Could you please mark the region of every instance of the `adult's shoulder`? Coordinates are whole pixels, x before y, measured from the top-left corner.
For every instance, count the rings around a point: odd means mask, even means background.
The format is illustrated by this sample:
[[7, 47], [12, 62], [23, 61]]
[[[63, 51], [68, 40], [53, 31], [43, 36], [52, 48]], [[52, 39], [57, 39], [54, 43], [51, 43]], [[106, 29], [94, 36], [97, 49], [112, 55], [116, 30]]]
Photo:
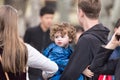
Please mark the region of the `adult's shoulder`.
[[94, 35], [90, 34], [85, 34], [83, 35], [79, 38], [78, 43], [79, 46], [84, 45], [90, 46], [88, 45], [93, 46], [90, 44], [95, 44], [99, 41]]
[[90, 34], [85, 34], [81, 36], [80, 39], [91, 40], [96, 39], [94, 35]]
[[32, 27], [27, 28], [27, 30], [25, 31], [30, 32], [37, 32], [35, 31], [39, 30], [39, 26], [36, 26]]

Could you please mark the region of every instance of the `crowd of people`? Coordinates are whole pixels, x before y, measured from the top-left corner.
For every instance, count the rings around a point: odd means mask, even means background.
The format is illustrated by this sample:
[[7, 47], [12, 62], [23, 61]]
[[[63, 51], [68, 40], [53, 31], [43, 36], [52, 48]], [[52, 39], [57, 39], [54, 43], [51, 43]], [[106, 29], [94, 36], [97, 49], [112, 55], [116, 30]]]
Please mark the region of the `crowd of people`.
[[53, 25], [54, 11], [52, 8], [46, 6], [40, 9], [39, 16], [40, 21], [39, 25], [27, 29], [26, 31], [23, 40], [19, 35], [17, 30], [18, 24], [18, 14], [17, 10], [13, 7], [9, 5], [4, 5], [0, 6], [0, 80], [120, 80], [120, 75], [119, 77], [120, 71], [120, 19], [118, 19], [114, 28], [114, 33], [110, 40], [108, 40], [109, 29], [99, 22], [99, 17], [101, 9], [101, 1], [99, 0], [78, 0], [77, 17], [78, 15], [79, 26], [75, 27], [69, 23], [64, 23], [66, 22], [54, 24]]

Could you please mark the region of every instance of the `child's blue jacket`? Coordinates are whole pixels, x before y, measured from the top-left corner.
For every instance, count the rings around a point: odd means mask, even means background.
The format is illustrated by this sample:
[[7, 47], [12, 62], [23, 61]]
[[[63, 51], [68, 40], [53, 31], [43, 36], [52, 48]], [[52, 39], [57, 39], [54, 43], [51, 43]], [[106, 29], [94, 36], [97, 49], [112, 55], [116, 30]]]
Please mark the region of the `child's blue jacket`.
[[[66, 48], [58, 46], [54, 43], [50, 44], [43, 52], [43, 56], [44, 55], [53, 61], [56, 62], [57, 66], [58, 64], [59, 69], [55, 75], [51, 78], [49, 79], [52, 80], [59, 80], [59, 79], [61, 75], [69, 60], [70, 56], [71, 55], [73, 51], [71, 46], [69, 46]], [[78, 80], [83, 80], [83, 76], [81, 75]]]

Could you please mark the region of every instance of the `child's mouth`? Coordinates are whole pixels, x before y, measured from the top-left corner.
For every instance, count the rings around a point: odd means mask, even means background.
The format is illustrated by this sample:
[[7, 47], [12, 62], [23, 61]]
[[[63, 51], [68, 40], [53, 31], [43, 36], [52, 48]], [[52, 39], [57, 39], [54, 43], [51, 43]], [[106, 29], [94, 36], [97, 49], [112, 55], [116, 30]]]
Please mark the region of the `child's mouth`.
[[62, 44], [62, 42], [58, 42], [58, 44]]

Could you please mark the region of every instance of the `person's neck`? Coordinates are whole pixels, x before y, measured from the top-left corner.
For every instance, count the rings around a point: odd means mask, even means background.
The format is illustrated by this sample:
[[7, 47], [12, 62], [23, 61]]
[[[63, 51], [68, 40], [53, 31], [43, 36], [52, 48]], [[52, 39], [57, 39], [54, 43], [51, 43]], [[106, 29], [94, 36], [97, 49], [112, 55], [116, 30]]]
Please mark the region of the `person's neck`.
[[48, 31], [48, 27], [47, 29], [42, 23], [40, 26], [43, 32], [47, 32]]
[[99, 23], [98, 19], [91, 19], [93, 20], [89, 19], [86, 19], [86, 22], [83, 24], [84, 28], [85, 32], [86, 31], [93, 27], [97, 24], [99, 24]]

